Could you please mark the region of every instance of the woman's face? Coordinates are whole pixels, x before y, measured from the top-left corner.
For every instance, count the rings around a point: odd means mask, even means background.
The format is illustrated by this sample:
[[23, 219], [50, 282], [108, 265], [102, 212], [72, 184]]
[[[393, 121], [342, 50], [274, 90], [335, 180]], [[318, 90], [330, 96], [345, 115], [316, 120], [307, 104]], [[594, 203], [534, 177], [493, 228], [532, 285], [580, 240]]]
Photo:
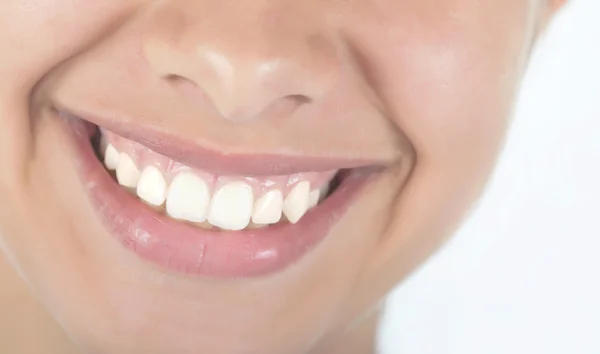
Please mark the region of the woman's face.
[[305, 353], [342, 333], [373, 309], [386, 293], [453, 233], [487, 181], [502, 143], [516, 90], [532, 43], [551, 6], [539, 0], [314, 0], [292, 1], [149, 0], [55, 1], [4, 0], [0, 4], [0, 76], [0, 153], [4, 162], [0, 179], [0, 244], [8, 259], [71, 337], [84, 349], [112, 353]]

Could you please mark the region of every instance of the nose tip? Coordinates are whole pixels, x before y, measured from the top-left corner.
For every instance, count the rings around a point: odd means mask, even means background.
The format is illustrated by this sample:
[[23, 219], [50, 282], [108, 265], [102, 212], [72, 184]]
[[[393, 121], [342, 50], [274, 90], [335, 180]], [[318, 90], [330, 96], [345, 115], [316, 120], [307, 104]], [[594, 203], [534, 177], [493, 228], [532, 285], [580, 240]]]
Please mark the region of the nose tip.
[[[223, 118], [233, 121], [245, 121], [265, 116], [270, 112], [289, 113], [302, 105], [321, 100], [333, 89], [340, 73], [340, 63], [334, 43], [314, 29], [306, 26], [294, 26], [278, 30], [261, 28], [243, 31], [217, 26], [199, 28], [201, 21], [188, 20], [170, 26], [163, 21], [157, 21], [143, 42], [144, 54], [154, 73], [164, 80], [168, 80], [177, 87], [192, 86], [198, 100], [209, 100]], [[168, 41], [163, 38], [177, 38], [177, 41]]]
[[196, 65], [205, 67], [204, 75], [196, 77], [190, 75], [186, 78], [203, 90], [223, 117], [235, 121], [249, 120], [266, 114], [269, 110], [283, 107], [294, 108], [300, 105], [320, 100], [329, 93], [335, 84], [337, 73], [336, 64], [330, 53], [325, 54], [323, 48], [304, 48], [305, 52], [301, 54], [297, 51], [290, 53], [280, 53], [270, 56], [239, 52], [225, 53], [204, 47], [194, 59]]

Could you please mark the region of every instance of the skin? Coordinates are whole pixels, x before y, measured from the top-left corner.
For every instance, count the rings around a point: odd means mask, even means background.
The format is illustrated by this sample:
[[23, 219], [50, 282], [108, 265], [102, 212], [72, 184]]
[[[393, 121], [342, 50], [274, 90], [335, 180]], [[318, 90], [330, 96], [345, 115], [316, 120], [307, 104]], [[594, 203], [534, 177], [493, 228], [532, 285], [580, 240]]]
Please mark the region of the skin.
[[[7, 0], [0, 2], [0, 22], [6, 30], [0, 33], [0, 155], [4, 164], [0, 178], [0, 278], [1, 290], [0, 351], [18, 353], [326, 353], [371, 352], [379, 305], [387, 293], [451, 236], [480, 194], [492, 170], [506, 133], [515, 94], [533, 43], [562, 1], [516, 0], [419, 0], [283, 1], [151, 0], [55, 1]], [[212, 280], [172, 273], [147, 263], [112, 241], [93, 211], [77, 174], [72, 151], [65, 145], [56, 121], [46, 114], [51, 107], [64, 103], [87, 109], [101, 110], [122, 121], [148, 125], [219, 150], [276, 153], [284, 151], [317, 156], [370, 157], [386, 167], [316, 250], [289, 269], [269, 277], [243, 281]]]

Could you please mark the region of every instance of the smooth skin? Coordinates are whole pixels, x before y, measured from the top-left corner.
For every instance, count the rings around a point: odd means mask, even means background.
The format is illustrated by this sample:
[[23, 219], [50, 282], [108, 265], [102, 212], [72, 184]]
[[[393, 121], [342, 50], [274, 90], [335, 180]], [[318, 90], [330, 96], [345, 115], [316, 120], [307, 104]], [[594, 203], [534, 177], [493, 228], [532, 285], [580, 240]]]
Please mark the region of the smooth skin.
[[[3, 164], [0, 179], [0, 312], [0, 351], [8, 353], [226, 353], [296, 354], [307, 353], [372, 353], [378, 313], [384, 296], [452, 235], [482, 191], [502, 146], [516, 93], [535, 40], [563, 1], [519, 0], [261, 0], [101, 0], [5, 0], [0, 3], [0, 125], [0, 154]], [[365, 157], [381, 162], [386, 168], [362, 194], [321, 245], [298, 263], [272, 276], [247, 280], [213, 280], [181, 275], [147, 263], [113, 241], [91, 207], [73, 157], [56, 120], [45, 114], [54, 106], [66, 103], [87, 109], [103, 110], [132, 124], [143, 124], [223, 150], [273, 154], [288, 151], [321, 156]]]

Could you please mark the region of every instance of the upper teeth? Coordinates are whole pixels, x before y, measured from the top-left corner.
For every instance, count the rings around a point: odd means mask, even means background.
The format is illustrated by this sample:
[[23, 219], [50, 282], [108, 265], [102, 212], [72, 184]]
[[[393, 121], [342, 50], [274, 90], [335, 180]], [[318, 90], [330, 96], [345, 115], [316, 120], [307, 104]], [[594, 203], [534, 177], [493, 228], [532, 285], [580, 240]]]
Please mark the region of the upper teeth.
[[254, 203], [254, 197], [252, 189], [247, 183], [241, 182], [233, 182], [225, 185], [218, 189], [212, 199], [208, 218], [208, 222], [213, 225], [223, 229], [236, 230], [241, 230], [245, 228], [249, 225], [252, 214]]
[[285, 200], [283, 208], [283, 211], [290, 222], [297, 223], [307, 211], [309, 207], [310, 183], [304, 181], [297, 184], [290, 193]]
[[106, 167], [110, 170], [114, 170], [117, 168], [119, 164], [120, 156], [118, 152], [114, 147], [114, 146], [109, 144], [106, 148], [105, 153], [105, 163]]
[[117, 182], [123, 186], [135, 190], [138, 197], [150, 205], [158, 207], [165, 206], [166, 213], [173, 218], [200, 224], [207, 222], [212, 225], [227, 230], [241, 230], [251, 226], [277, 224], [283, 215], [292, 223], [297, 223], [309, 209], [315, 207], [327, 192], [327, 187], [312, 189], [309, 181], [298, 181], [284, 199], [284, 191], [277, 189], [271, 189], [255, 196], [255, 192], [249, 184], [242, 180], [233, 180], [220, 184], [211, 195], [211, 189], [205, 180], [190, 170], [183, 170], [177, 173], [169, 183], [160, 169], [154, 166], [146, 166], [141, 173], [133, 159], [125, 153], [118, 153], [113, 145], [108, 144], [105, 151], [104, 162], [108, 170], [116, 170]]
[[137, 195], [142, 199], [152, 205], [159, 206], [163, 204], [167, 197], [167, 184], [161, 172], [155, 166], [148, 166], [143, 171], [139, 179], [137, 186]]
[[121, 153], [119, 156], [118, 165], [116, 169], [116, 174], [118, 182], [125, 187], [134, 188], [136, 187], [140, 178], [140, 173], [136, 165], [131, 157], [124, 153]]
[[252, 221], [256, 224], [273, 224], [279, 222], [282, 216], [283, 200], [283, 193], [279, 190], [272, 190], [263, 195], [256, 201], [252, 217]]
[[166, 206], [167, 213], [174, 218], [199, 223], [203, 223], [206, 219], [209, 211], [211, 198], [209, 188], [203, 179], [190, 172], [182, 172], [173, 179], [168, 191]]

